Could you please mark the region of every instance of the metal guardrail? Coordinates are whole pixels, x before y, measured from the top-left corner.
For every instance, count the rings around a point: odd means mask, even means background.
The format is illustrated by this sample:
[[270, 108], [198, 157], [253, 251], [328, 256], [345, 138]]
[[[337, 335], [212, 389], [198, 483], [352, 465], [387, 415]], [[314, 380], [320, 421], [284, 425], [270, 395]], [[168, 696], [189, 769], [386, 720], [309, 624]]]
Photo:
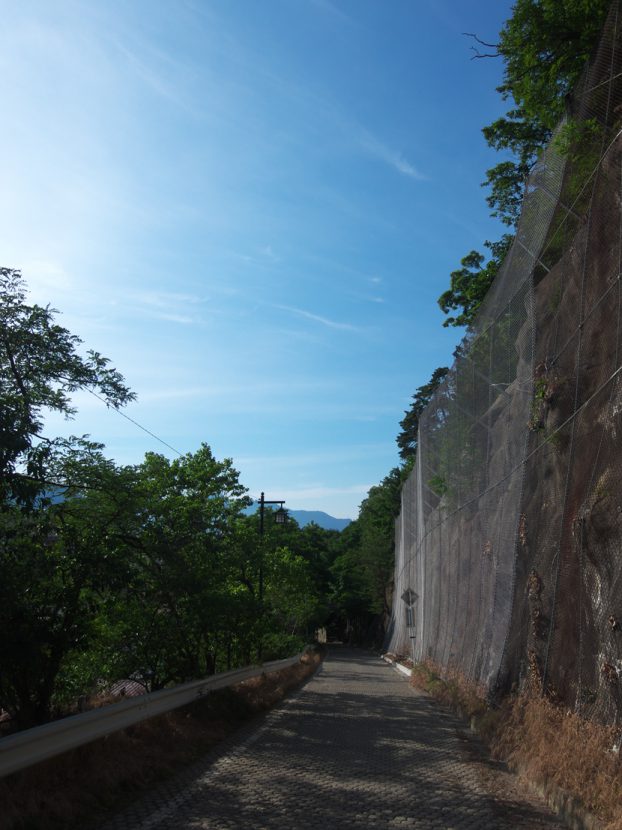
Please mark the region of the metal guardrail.
[[139, 697], [128, 699], [91, 711], [75, 715], [0, 739], [0, 778], [129, 726], [188, 704], [203, 697], [210, 692], [230, 686], [265, 673], [276, 671], [300, 663], [301, 654], [294, 657], [230, 671], [199, 680], [145, 694]]

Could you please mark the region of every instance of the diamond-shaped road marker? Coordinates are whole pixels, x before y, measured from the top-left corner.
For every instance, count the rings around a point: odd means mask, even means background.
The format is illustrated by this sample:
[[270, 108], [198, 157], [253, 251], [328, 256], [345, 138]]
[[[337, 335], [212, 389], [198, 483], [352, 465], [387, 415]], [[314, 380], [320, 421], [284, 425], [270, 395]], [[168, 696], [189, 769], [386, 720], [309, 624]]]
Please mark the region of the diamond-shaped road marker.
[[401, 596], [401, 598], [405, 603], [408, 607], [412, 607], [418, 598], [418, 594], [411, 589], [411, 588], [407, 588]]

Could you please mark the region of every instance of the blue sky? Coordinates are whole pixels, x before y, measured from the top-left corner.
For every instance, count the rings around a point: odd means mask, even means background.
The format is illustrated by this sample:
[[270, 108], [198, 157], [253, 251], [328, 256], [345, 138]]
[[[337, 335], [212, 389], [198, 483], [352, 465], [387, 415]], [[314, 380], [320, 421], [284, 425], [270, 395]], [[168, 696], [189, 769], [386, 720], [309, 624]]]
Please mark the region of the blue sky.
[[[448, 364], [460, 333], [445, 329], [436, 301], [463, 254], [503, 232], [489, 217], [481, 184], [485, 170], [498, 160], [482, 139], [481, 128], [505, 110], [496, 90], [503, 66], [496, 60], [472, 60], [466, 30], [493, 41], [511, 6], [503, 0], [100, 0], [1, 2], [0, 73], [3, 125], [0, 135], [0, 247], [3, 265], [22, 269], [34, 300], [62, 310], [62, 323], [112, 360], [139, 397], [125, 412], [183, 453], [207, 441], [217, 458], [231, 457], [252, 496], [287, 500], [287, 506], [354, 518], [365, 493], [399, 462], [395, 438], [413, 392], [437, 366]], [[108, 454], [122, 463], [138, 463], [147, 450], [174, 454], [87, 394], [77, 396], [80, 414], [72, 424], [49, 418], [49, 431], [87, 433], [106, 444]]]

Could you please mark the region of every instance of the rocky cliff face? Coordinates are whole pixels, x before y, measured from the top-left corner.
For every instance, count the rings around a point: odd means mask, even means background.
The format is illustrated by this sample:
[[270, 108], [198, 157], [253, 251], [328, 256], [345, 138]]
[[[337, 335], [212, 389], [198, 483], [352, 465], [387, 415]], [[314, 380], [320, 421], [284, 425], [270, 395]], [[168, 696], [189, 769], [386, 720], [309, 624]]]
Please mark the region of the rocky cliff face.
[[580, 220], [575, 220], [576, 233], [562, 256], [535, 288], [535, 325], [534, 388], [521, 514], [523, 529], [518, 548], [516, 588], [512, 626], [520, 643], [508, 663], [509, 675], [515, 679], [528, 671], [539, 673], [544, 683], [577, 709], [597, 712], [608, 719], [620, 708], [620, 682], [622, 678], [622, 592], [622, 375], [621, 206], [622, 138], [617, 135], [587, 186], [590, 190], [589, 208]]
[[611, 14], [599, 50], [568, 105], [569, 117], [532, 173], [513, 246], [448, 377], [422, 417], [416, 466], [404, 489], [396, 536], [396, 598], [411, 589], [418, 598], [409, 616], [398, 598], [395, 603], [388, 647], [408, 654], [414, 634], [415, 656], [457, 670], [494, 695], [531, 676], [576, 710], [610, 722], [622, 713], [622, 246], [622, 37], [615, 13]]

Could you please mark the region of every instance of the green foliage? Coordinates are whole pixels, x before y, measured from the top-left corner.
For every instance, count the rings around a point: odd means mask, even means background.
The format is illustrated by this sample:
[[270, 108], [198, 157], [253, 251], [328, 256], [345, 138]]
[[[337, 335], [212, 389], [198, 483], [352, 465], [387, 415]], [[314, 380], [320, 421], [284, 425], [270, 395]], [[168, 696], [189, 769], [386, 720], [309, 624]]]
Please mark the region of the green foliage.
[[572, 162], [583, 160], [585, 156], [595, 145], [599, 148], [603, 135], [603, 129], [595, 117], [581, 121], [572, 118], [564, 123], [556, 134], [553, 142], [553, 146], [559, 154], [566, 157]]
[[428, 485], [435, 494], [440, 497], [444, 496], [448, 491], [448, 486], [445, 479], [442, 475], [435, 475], [428, 481]]
[[511, 227], [516, 225], [520, 214], [525, 182], [539, 154], [550, 138], [551, 129], [526, 116], [521, 109], [512, 109], [506, 115], [482, 129], [488, 145], [499, 151], [509, 151], [515, 158], [511, 160], [505, 160], [486, 171], [486, 178], [482, 186], [491, 188], [486, 200], [491, 210], [491, 215], [500, 219], [503, 224]]
[[[198, 450], [173, 461], [152, 452], [136, 467], [116, 468], [101, 457], [90, 473], [99, 483], [98, 489], [85, 489], [56, 503], [27, 508], [7, 503], [1, 513], [0, 566], [6, 577], [0, 584], [0, 622], [4, 633], [0, 646], [0, 703], [14, 715], [20, 728], [48, 720], [55, 707], [66, 708], [75, 698], [111, 681], [129, 677], [154, 690], [255, 660], [260, 643], [263, 657], [301, 648], [314, 619], [325, 620], [317, 584], [328, 579], [321, 565], [321, 528], [306, 534], [293, 523], [283, 529], [270, 527], [262, 540], [253, 517], [241, 514], [248, 501], [229, 460], [217, 461], [206, 444]], [[265, 597], [258, 596], [259, 569], [264, 571]], [[307, 556], [281, 544], [287, 538]], [[310, 547], [315, 539], [320, 552]]]
[[315, 616], [318, 598], [314, 587], [311, 566], [306, 559], [286, 548], [276, 548], [267, 555], [264, 563], [266, 578], [265, 600], [272, 630], [293, 636], [306, 633], [307, 622]]
[[42, 482], [49, 473], [48, 466], [51, 457], [71, 448], [71, 443], [43, 436], [43, 419], [46, 411], [54, 411], [70, 418], [75, 411], [71, 403], [71, 394], [80, 389], [98, 390], [108, 404], [116, 408], [132, 400], [134, 396], [125, 385], [122, 376], [108, 365], [109, 361], [96, 351], [89, 350], [84, 358], [77, 353], [81, 340], [54, 322], [55, 310], [26, 304], [26, 287], [19, 271], [0, 267], [0, 499], [30, 503], [42, 489]]
[[485, 257], [474, 249], [461, 260], [461, 267], [450, 274], [450, 288], [439, 297], [438, 303], [443, 312], [447, 314], [454, 310], [461, 310], [457, 316], [448, 318], [443, 322], [443, 326], [468, 326], [472, 324], [481, 304], [497, 274], [514, 238], [511, 234], [505, 234], [499, 242], [484, 242], [492, 255], [485, 265]]
[[214, 633], [221, 630], [226, 611], [231, 576], [228, 556], [231, 537], [242, 508], [248, 503], [230, 460], [217, 461], [205, 443], [199, 450], [172, 461], [154, 453], [148, 453], [143, 463], [135, 468], [135, 524], [126, 540], [133, 551], [136, 568], [124, 606], [120, 610], [122, 620], [127, 616], [125, 629], [135, 635], [128, 639], [118, 671], [125, 676], [132, 672], [148, 679], [152, 689], [212, 672], [214, 665]]
[[358, 519], [343, 531], [335, 547], [336, 555], [331, 568], [333, 586], [331, 599], [334, 619], [339, 627], [341, 636], [361, 642], [372, 642], [381, 643], [391, 608], [391, 586], [394, 563], [395, 520], [401, 507], [401, 488], [405, 475], [404, 469], [394, 468], [379, 485], [372, 487], [361, 505]]
[[396, 467], [383, 480], [380, 485], [371, 488], [360, 509], [359, 522], [361, 526], [360, 551], [360, 563], [372, 612], [388, 615], [390, 611], [387, 594], [387, 586], [393, 576], [395, 521], [401, 506], [402, 472]]
[[513, 6], [512, 15], [505, 23], [500, 33], [498, 50], [505, 63], [503, 82], [499, 89], [505, 99], [510, 97], [532, 117], [552, 130], [564, 112], [564, 98], [572, 89], [596, 45], [610, 5], [609, 0], [516, 0]]
[[[0, 616], [0, 706], [12, 714], [19, 729], [45, 722], [57, 711], [67, 711], [79, 697], [118, 679], [132, 678], [151, 690], [254, 661], [261, 646], [263, 655], [281, 655], [300, 648], [311, 626], [325, 622], [327, 591], [334, 533], [314, 526], [301, 530], [293, 521], [276, 528], [268, 510], [265, 534], [260, 537], [257, 516], [245, 516], [242, 511], [250, 502], [230, 460], [217, 461], [206, 444], [174, 461], [150, 452], [141, 464], [120, 468], [103, 456], [103, 447], [84, 438], [59, 439], [42, 435], [46, 409], [72, 415], [71, 393], [80, 388], [97, 388], [111, 406], [118, 406], [133, 398], [119, 374], [95, 351], [82, 358], [76, 352], [80, 340], [52, 322], [54, 311], [25, 304], [25, 287], [18, 272], [0, 268], [0, 311], [3, 327], [0, 337], [0, 466], [2, 485], [0, 498]], [[264, 574], [264, 595], [259, 591], [260, 573]]]
[[568, 96], [595, 47], [610, 4], [609, 0], [516, 0], [512, 14], [500, 31], [497, 52], [505, 61], [503, 82], [498, 89], [504, 99], [514, 102], [507, 114], [482, 130], [488, 143], [494, 149], [511, 152], [513, 159], [504, 161], [488, 171], [485, 185], [491, 187], [487, 201], [494, 215], [507, 225], [513, 226], [518, 218], [526, 178], [568, 105]]
[[[487, 200], [493, 215], [510, 227], [516, 226], [520, 214], [526, 180], [562, 116], [572, 108], [569, 94], [595, 47], [610, 4], [608, 0], [517, 0], [513, 7], [512, 14], [501, 29], [495, 54], [480, 57], [501, 57], [504, 62], [503, 82], [498, 90], [510, 106], [506, 114], [483, 128], [484, 137], [490, 147], [509, 156], [487, 171], [485, 184], [489, 189]], [[457, 309], [460, 313], [445, 320], [443, 326], [470, 326], [512, 243], [513, 235], [507, 233], [497, 243], [485, 242], [491, 253], [488, 263], [480, 252], [472, 250], [461, 261], [461, 267], [450, 274], [450, 287], [438, 298], [439, 306], [447, 314]], [[566, 201], [573, 203], [579, 195], [596, 161], [602, 135], [599, 126], [592, 120], [581, 123], [572, 120], [555, 135], [556, 149], [567, 157], [572, 166], [572, 175], [565, 194]], [[561, 237], [551, 243], [547, 261], [558, 256], [557, 247], [564, 241]]]
[[491, 209], [491, 216], [500, 219], [502, 223], [513, 228], [517, 223], [520, 215], [526, 180], [528, 176], [536, 157], [534, 153], [534, 157], [527, 162], [522, 163], [509, 160], [503, 161], [486, 171], [486, 178], [482, 186], [491, 188], [489, 194], [486, 198], [487, 203]]
[[[5, 503], [0, 511], [0, 570], [4, 576], [0, 583], [0, 623], [3, 633], [0, 643], [0, 700], [3, 707], [14, 714], [19, 725], [24, 726], [43, 722], [48, 718], [64, 667], [75, 663], [78, 655], [87, 651], [96, 633], [97, 610], [104, 596], [122, 590], [129, 576], [129, 565], [122, 547], [109, 544], [107, 537], [113, 517], [98, 500], [96, 507], [85, 497], [68, 497], [58, 504], [28, 510], [16, 504]], [[105, 464], [99, 471], [100, 480], [110, 481], [110, 471]]]
[[413, 396], [413, 402], [409, 410], [405, 412], [405, 416], [400, 423], [401, 430], [396, 439], [399, 449], [400, 456], [403, 460], [414, 459], [417, 447], [419, 423], [420, 417], [449, 370], [446, 366], [435, 369], [429, 381], [425, 384], [419, 387]]
[[[510, 155], [488, 170], [483, 185], [489, 189], [487, 200], [492, 215], [509, 227], [515, 227], [520, 215], [526, 180], [562, 117], [572, 110], [571, 92], [596, 45], [610, 4], [609, 0], [516, 0], [510, 17], [502, 27], [495, 53], [504, 60], [503, 81], [498, 90], [510, 106], [506, 114], [483, 128], [484, 137], [491, 148]], [[484, 256], [473, 250], [461, 262], [462, 267], [451, 274], [450, 289], [439, 298], [439, 304], [446, 313], [453, 309], [462, 309], [462, 314], [445, 321], [444, 325], [470, 325], [476, 312], [508, 249], [507, 234], [499, 243], [500, 256], [486, 243], [494, 255], [484, 267]], [[556, 136], [556, 145], [573, 163], [572, 179], [564, 199], [573, 203], [596, 161], [597, 144], [594, 140], [595, 131], [588, 122], [581, 126], [572, 122]]]
[[[603, 126], [595, 118], [582, 121], [571, 119], [563, 125], [554, 138], [553, 145], [559, 154], [567, 159], [567, 174], [564, 190], [564, 201], [571, 206], [575, 214], [583, 216], [589, 205], [591, 193], [591, 188], [587, 186], [598, 164], [602, 150], [605, 133]], [[559, 257], [562, 253], [561, 248], [556, 252]], [[561, 236], [560, 243], [565, 241]]]

